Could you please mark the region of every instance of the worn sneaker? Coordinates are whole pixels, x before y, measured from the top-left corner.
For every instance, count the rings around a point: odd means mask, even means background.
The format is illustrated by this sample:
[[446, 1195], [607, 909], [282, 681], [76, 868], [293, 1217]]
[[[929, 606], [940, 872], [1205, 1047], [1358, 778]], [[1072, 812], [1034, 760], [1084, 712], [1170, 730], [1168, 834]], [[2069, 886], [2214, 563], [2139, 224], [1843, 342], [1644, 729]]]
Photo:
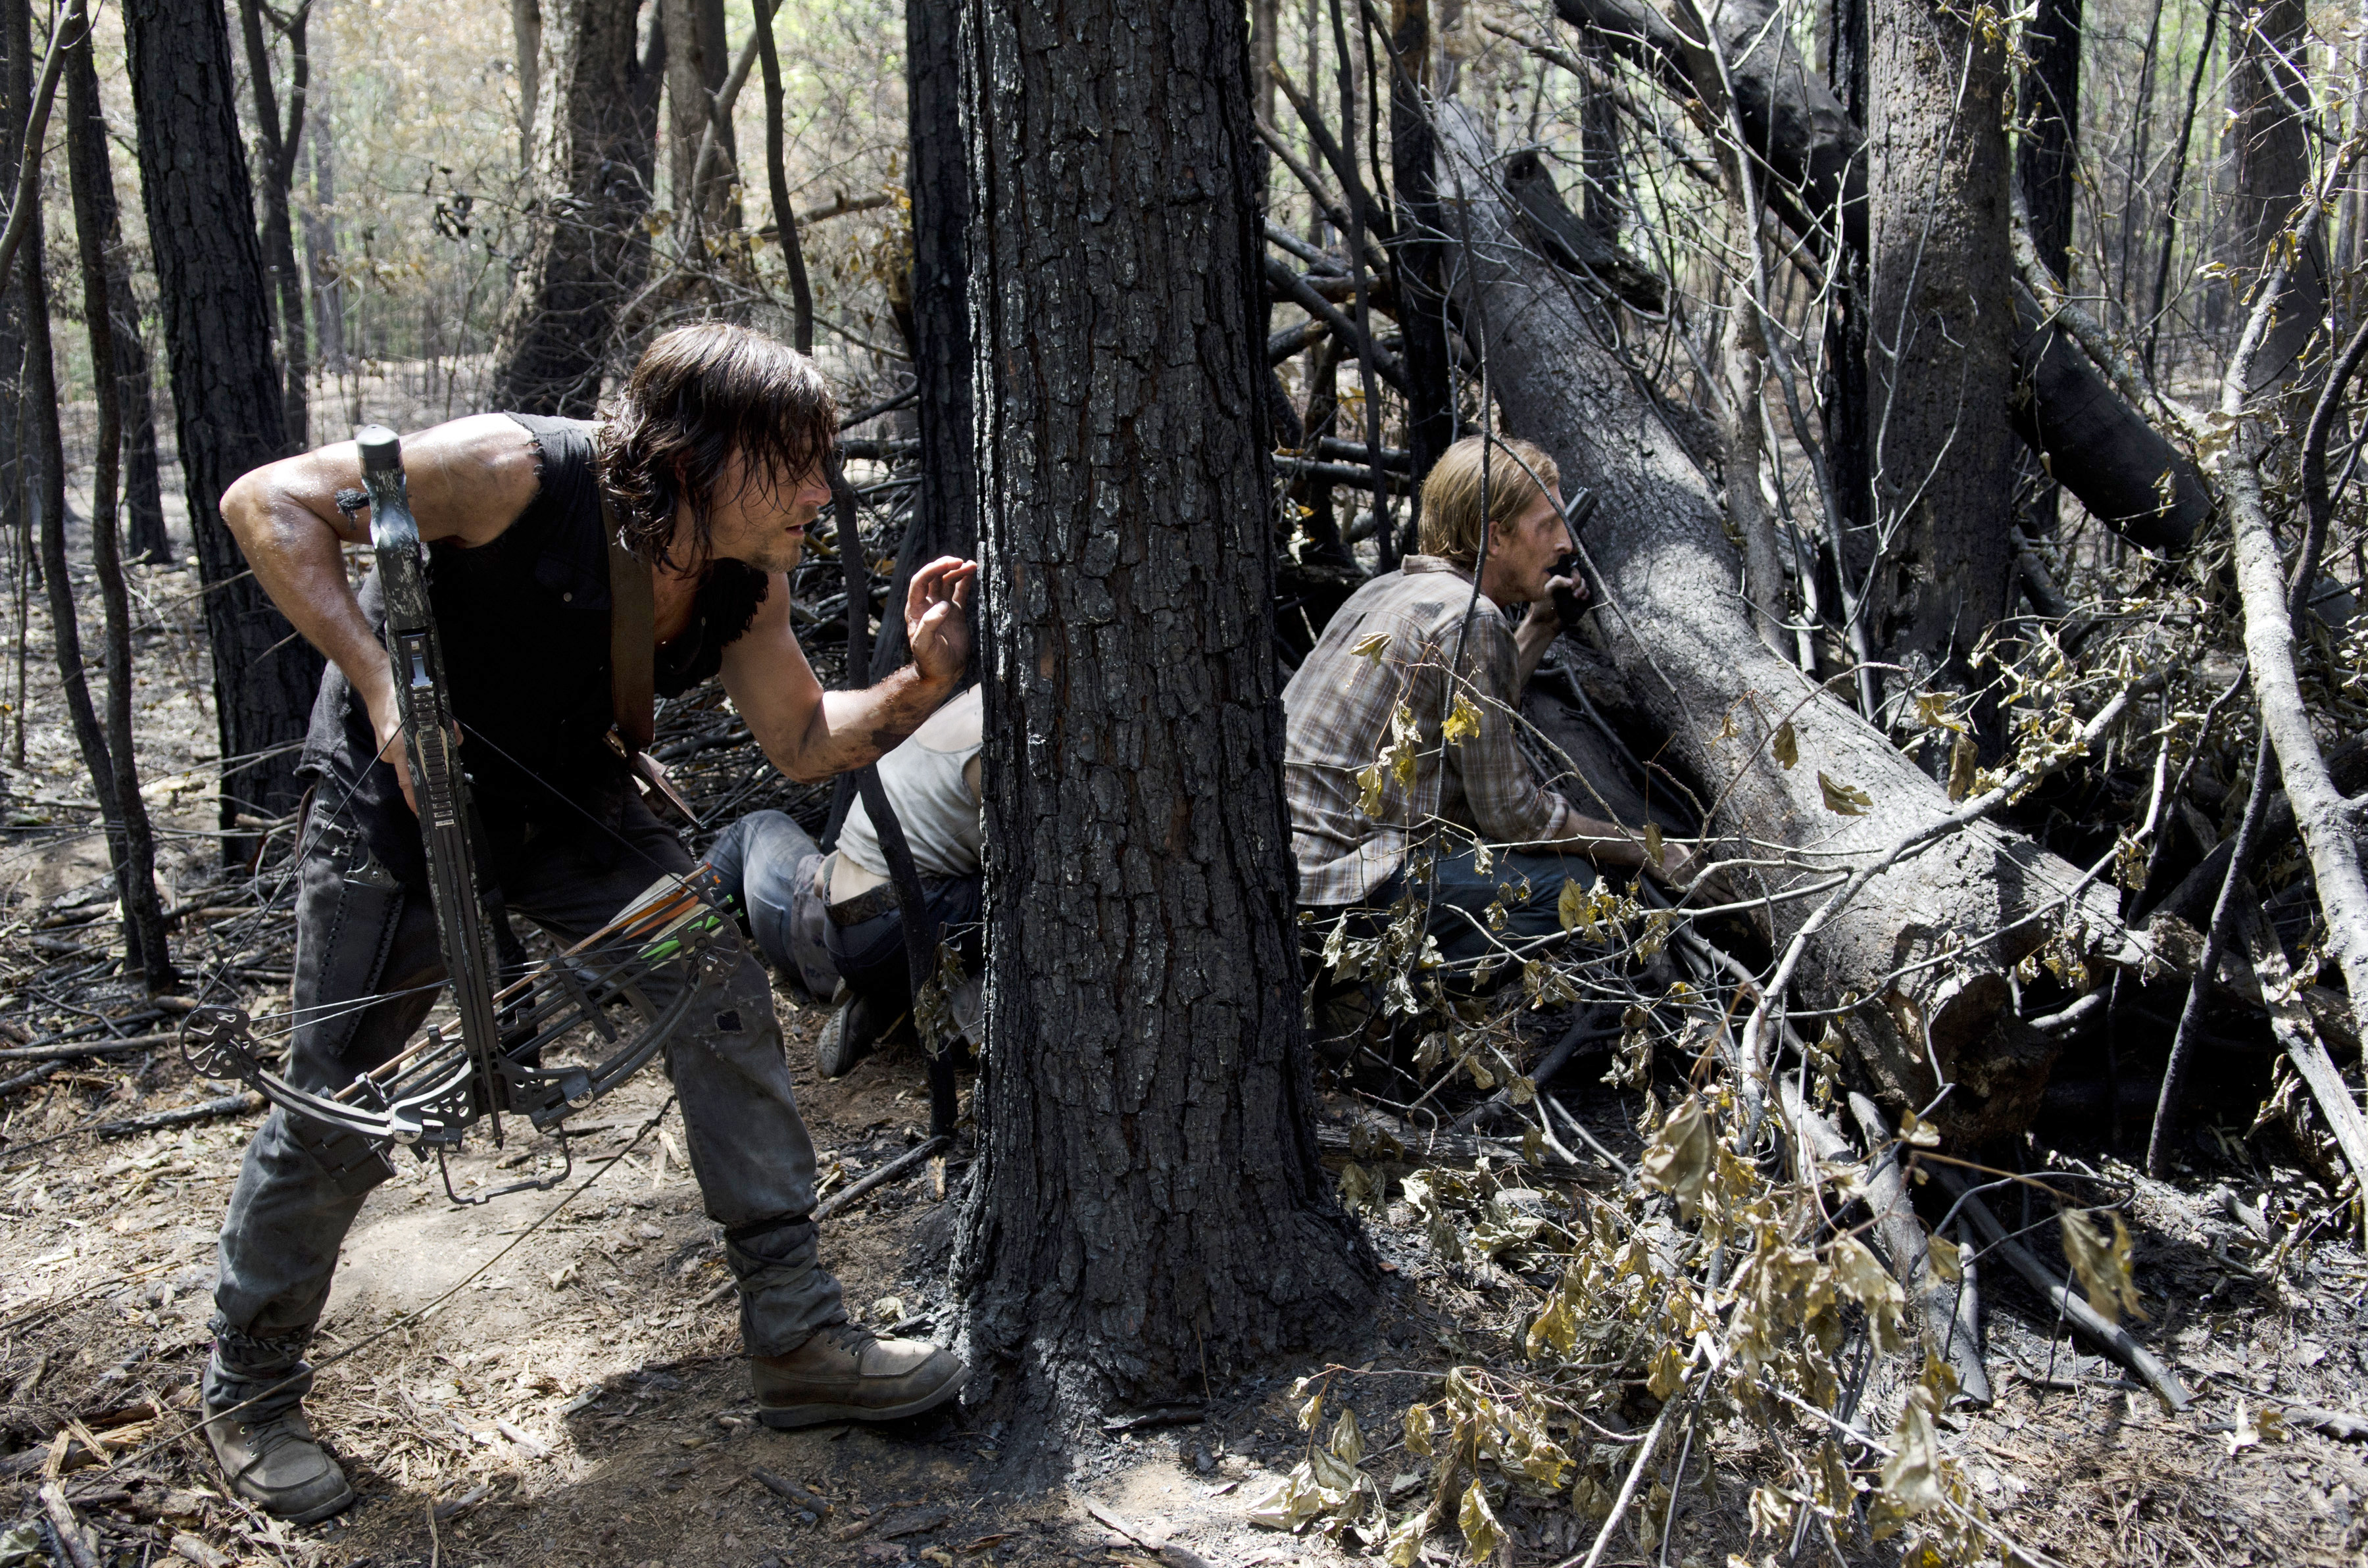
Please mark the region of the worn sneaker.
[[851, 1324], [841, 1324], [823, 1328], [789, 1355], [750, 1358], [760, 1421], [774, 1428], [793, 1428], [842, 1420], [882, 1420], [916, 1415], [938, 1406], [957, 1393], [968, 1377], [968, 1367], [951, 1353], [921, 1340], [882, 1339]]
[[233, 1493], [276, 1517], [306, 1525], [330, 1517], [350, 1505], [355, 1496], [337, 1463], [315, 1442], [301, 1407], [250, 1421], [235, 1415], [215, 1418], [210, 1405], [204, 1431]]

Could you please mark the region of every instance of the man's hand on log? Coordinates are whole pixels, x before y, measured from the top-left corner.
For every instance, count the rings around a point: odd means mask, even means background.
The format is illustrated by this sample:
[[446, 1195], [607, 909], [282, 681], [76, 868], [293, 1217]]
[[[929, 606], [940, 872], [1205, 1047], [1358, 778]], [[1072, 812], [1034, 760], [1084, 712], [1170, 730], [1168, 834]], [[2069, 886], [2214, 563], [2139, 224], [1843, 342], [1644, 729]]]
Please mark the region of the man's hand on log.
[[947, 685], [960, 679], [967, 666], [970, 650], [970, 631], [965, 613], [977, 571], [976, 562], [941, 557], [916, 571], [909, 585], [905, 613], [907, 639], [913, 662], [923, 679], [934, 685]]

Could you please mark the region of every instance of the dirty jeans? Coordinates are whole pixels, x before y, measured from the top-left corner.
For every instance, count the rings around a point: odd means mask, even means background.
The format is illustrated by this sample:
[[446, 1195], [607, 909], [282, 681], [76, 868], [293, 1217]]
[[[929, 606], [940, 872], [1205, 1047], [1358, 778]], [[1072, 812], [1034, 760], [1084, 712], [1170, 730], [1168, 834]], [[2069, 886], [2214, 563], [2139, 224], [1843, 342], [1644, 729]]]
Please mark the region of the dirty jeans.
[[[762, 966], [742, 948], [738, 963], [665, 1048], [666, 1063], [682, 1108], [689, 1159], [710, 1217], [724, 1228], [727, 1259], [740, 1285], [743, 1345], [751, 1356], [785, 1355], [823, 1326], [845, 1321], [838, 1282], [816, 1266], [814, 1152], [795, 1104], [768, 981]], [[274, 1108], [248, 1145], [220, 1240], [213, 1351], [203, 1392], [216, 1410], [254, 1398], [253, 1415], [267, 1415], [302, 1400], [312, 1380], [302, 1354], [324, 1306], [340, 1247], [370, 1189], [393, 1173], [387, 1158], [360, 1139]], [[318, 807], [308, 817], [300, 865], [293, 1000], [297, 1026], [284, 1075], [309, 1091], [332, 1092], [400, 1051], [430, 1010], [445, 971], [427, 894], [404, 889], [372, 855], [354, 824]], [[524, 847], [504, 884], [508, 907], [568, 944], [596, 929], [662, 875], [689, 873], [693, 863], [674, 835], [632, 800], [613, 840], [552, 836]], [[669, 1001], [663, 982], [646, 987], [655, 1006]]]

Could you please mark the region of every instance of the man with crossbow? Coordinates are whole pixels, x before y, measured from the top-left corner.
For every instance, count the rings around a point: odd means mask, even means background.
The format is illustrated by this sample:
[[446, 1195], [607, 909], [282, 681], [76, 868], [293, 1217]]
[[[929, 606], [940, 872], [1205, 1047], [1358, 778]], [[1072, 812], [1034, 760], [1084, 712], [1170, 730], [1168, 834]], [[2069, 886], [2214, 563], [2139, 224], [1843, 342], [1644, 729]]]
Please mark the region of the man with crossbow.
[[[716, 675], [769, 760], [792, 779], [818, 780], [869, 764], [912, 732], [953, 691], [969, 656], [964, 613], [976, 565], [944, 558], [916, 573], [905, 608], [912, 664], [866, 691], [824, 691], [793, 636], [788, 579], [829, 490], [824, 474], [837, 420], [833, 398], [810, 360], [759, 334], [715, 324], [672, 332], [649, 347], [603, 422], [485, 414], [377, 446], [373, 462], [407, 479], [443, 673], [440, 695], [466, 775], [475, 887], [488, 908], [526, 915], [564, 945], [598, 933], [655, 878], [681, 886], [694, 862], [633, 787], [652, 701]], [[303, 757], [312, 792], [300, 843], [292, 1029], [280, 1100], [249, 1145], [222, 1235], [211, 1359], [203, 1387], [211, 1444], [238, 1494], [285, 1519], [315, 1521], [347, 1506], [352, 1491], [304, 1421], [305, 1349], [325, 1302], [340, 1245], [370, 1189], [392, 1173], [385, 1142], [289, 1110], [289, 1102], [352, 1090], [406, 1054], [447, 974], [410, 764], [441, 742], [404, 726], [417, 694], [397, 689], [380, 579], [351, 588], [340, 544], [371, 540], [365, 493], [363, 449], [347, 441], [256, 470], [225, 494], [222, 512], [274, 603], [328, 659]], [[837, 1282], [816, 1264], [814, 1152], [794, 1100], [767, 974], [726, 921], [695, 971], [642, 974], [633, 999], [682, 1023], [663, 1043], [707, 1212], [723, 1229], [761, 1419], [774, 1426], [911, 1415], [953, 1397], [967, 1369], [929, 1343], [878, 1338], [848, 1324]]]

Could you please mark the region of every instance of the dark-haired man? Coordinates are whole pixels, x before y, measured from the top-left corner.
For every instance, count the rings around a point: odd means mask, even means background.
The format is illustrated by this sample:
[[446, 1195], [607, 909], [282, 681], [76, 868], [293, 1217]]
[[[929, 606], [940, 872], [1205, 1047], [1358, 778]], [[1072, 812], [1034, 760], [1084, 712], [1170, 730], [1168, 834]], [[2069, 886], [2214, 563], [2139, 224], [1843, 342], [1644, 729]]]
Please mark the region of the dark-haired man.
[[[825, 693], [793, 637], [786, 577], [828, 492], [821, 472], [837, 426], [834, 400], [809, 360], [776, 342], [737, 327], [705, 324], [664, 335], [644, 354], [609, 416], [599, 424], [502, 414], [456, 419], [403, 442], [411, 503], [430, 553], [429, 585], [492, 877], [507, 905], [566, 942], [597, 928], [656, 878], [689, 872], [692, 859], [642, 802], [609, 735], [619, 716], [610, 676], [612, 535], [648, 575], [656, 690], [671, 695], [715, 674], [768, 756], [789, 777], [816, 780], [870, 762], [917, 727], [953, 689], [969, 655], [964, 614], [975, 564], [944, 558], [916, 574], [905, 609], [913, 663], [870, 690]], [[422, 1021], [444, 973], [426, 881], [376, 581], [350, 589], [339, 547], [367, 540], [357, 448], [343, 442], [250, 472], [224, 495], [222, 513], [274, 603], [329, 658], [303, 758], [313, 789], [301, 842], [290, 1080], [331, 1091], [395, 1053]], [[693, 1169], [735, 1276], [761, 1418], [774, 1426], [916, 1414], [952, 1397], [965, 1375], [960, 1361], [927, 1343], [878, 1339], [848, 1324], [837, 1282], [815, 1263], [814, 1151], [795, 1104], [763, 966], [748, 954], [666, 1051]], [[237, 1494], [286, 1518], [325, 1518], [353, 1494], [304, 1422], [305, 1347], [325, 1302], [339, 1246], [367, 1192], [392, 1169], [353, 1138], [274, 1109], [250, 1144], [223, 1227], [206, 1402], [209, 1437]]]

